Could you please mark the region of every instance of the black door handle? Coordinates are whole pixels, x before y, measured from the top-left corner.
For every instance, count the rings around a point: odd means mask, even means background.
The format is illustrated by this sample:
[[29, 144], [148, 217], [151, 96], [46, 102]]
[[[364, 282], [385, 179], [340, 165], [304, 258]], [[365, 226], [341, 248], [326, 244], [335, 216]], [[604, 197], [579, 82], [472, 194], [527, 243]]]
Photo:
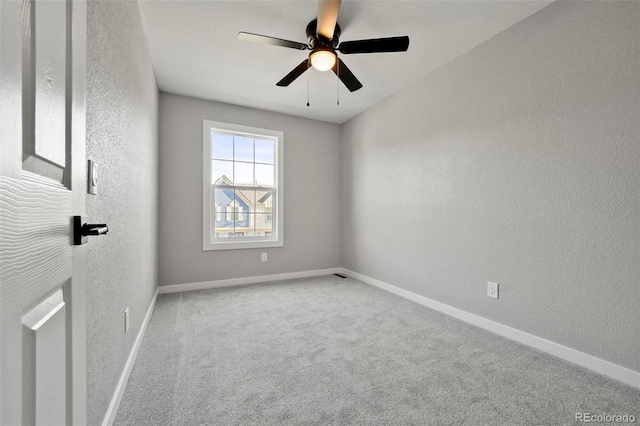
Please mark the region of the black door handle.
[[84, 244], [88, 242], [88, 236], [103, 235], [108, 233], [108, 228], [106, 224], [91, 224], [83, 223], [81, 216], [73, 216], [73, 245], [79, 245]]
[[108, 232], [108, 228], [106, 224], [85, 224], [87, 223], [83, 224], [81, 228], [81, 232], [82, 236], [95, 235], [100, 235], [105, 234]]

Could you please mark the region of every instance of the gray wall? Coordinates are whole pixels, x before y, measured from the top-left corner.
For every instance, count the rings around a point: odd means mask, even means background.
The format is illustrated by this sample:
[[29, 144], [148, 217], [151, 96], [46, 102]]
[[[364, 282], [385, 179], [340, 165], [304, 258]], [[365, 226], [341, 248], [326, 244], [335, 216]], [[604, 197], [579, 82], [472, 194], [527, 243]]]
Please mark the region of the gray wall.
[[[88, 424], [95, 425], [102, 422], [122, 371], [153, 296], [157, 282], [157, 151], [158, 91], [137, 4], [130, 1], [90, 1], [88, 5], [87, 158], [97, 162], [99, 169], [99, 195], [87, 195], [87, 213], [91, 220], [109, 224], [108, 236], [92, 237], [87, 247], [87, 324]], [[130, 332], [124, 335], [124, 312], [127, 306], [130, 310]]]
[[[195, 99], [160, 92], [160, 152], [159, 285], [167, 285], [340, 267], [340, 210], [339, 125], [331, 124], [248, 108]], [[284, 175], [284, 248], [213, 251], [202, 251], [202, 119], [219, 121], [284, 131]], [[261, 263], [260, 252], [268, 252], [268, 262]]]
[[[502, 33], [341, 126], [158, 92], [136, 3], [93, 1], [89, 3], [88, 50], [88, 155], [100, 168], [99, 195], [86, 197], [89, 218], [109, 223], [110, 235], [92, 239], [87, 249], [88, 424], [101, 423], [158, 281], [164, 285], [329, 268], [341, 266], [636, 370], [640, 370], [639, 312], [640, 208], [640, 76], [638, 72], [639, 3], [558, 2]], [[285, 131], [285, 244], [284, 248], [202, 252], [201, 126], [203, 118]], [[487, 279], [501, 283], [500, 301], [485, 297]], [[123, 334], [123, 311], [131, 308], [131, 331]], [[261, 251], [269, 252], [269, 263], [260, 262]]]
[[[640, 101], [639, 42], [640, 2], [557, 2], [439, 69], [345, 124], [342, 129], [342, 246], [344, 267], [464, 310], [640, 371], [640, 280]], [[488, 280], [500, 283], [500, 299], [496, 301], [485, 296]]]

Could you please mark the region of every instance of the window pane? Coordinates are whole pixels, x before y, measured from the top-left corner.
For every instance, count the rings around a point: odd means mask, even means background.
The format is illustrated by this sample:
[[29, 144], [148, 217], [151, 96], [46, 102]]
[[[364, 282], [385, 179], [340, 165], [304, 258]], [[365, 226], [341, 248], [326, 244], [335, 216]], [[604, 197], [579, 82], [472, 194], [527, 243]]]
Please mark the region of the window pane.
[[214, 195], [213, 210], [212, 214], [214, 217], [214, 229], [216, 234], [221, 234], [215, 237], [220, 238], [227, 237], [226, 233], [233, 232], [233, 225], [232, 216], [228, 216], [229, 209], [233, 206], [234, 198], [234, 191], [231, 189], [220, 189], [218, 188], [213, 191]]
[[233, 189], [224, 189], [216, 188], [214, 192], [214, 204], [220, 206], [223, 210], [230, 204], [234, 201], [234, 193]]
[[233, 184], [233, 162], [230, 161], [212, 160], [211, 171], [211, 183], [216, 184]]
[[217, 222], [222, 222], [224, 219], [224, 208], [217, 203], [223, 200], [217, 200], [217, 202], [215, 198], [215, 194], [212, 190], [211, 207], [210, 211], [211, 213], [210, 222], [213, 226]]
[[236, 231], [240, 231], [234, 234], [234, 238], [241, 238], [254, 237], [254, 232], [252, 228], [250, 228], [245, 230], [244, 228]]
[[253, 167], [253, 163], [246, 163], [234, 162], [235, 169], [234, 178], [234, 183], [237, 185], [254, 185]]
[[211, 153], [212, 159], [218, 159], [233, 160], [233, 135], [224, 134], [220, 133], [212, 132], [211, 143]]
[[234, 231], [235, 233], [252, 231], [250, 224], [249, 215], [246, 210], [239, 206], [235, 210]]
[[[246, 216], [252, 206], [252, 195], [247, 193], [247, 191], [239, 190], [235, 190], [235, 203], [234, 205], [236, 209], [237, 215], [236, 220], [244, 221], [246, 220]], [[245, 196], [249, 194], [249, 197]]]
[[254, 142], [253, 138], [250, 138], [236, 135], [234, 138], [234, 159], [237, 161], [241, 161], [254, 162]]
[[214, 238], [228, 238], [233, 236], [233, 227], [218, 227], [218, 225], [216, 222], [216, 227], [214, 231]]
[[273, 223], [272, 218], [270, 214], [255, 214], [255, 230], [256, 236], [267, 237], [272, 235], [273, 231]]
[[260, 163], [274, 164], [275, 145], [273, 140], [255, 139], [255, 162]]
[[255, 178], [257, 186], [274, 186], [274, 165], [256, 164], [255, 169]]
[[259, 236], [261, 235], [257, 235], [255, 231], [255, 220], [256, 216], [255, 213], [251, 213], [249, 217], [250, 222], [249, 224], [251, 231], [249, 236], [254, 237]]
[[256, 204], [255, 211], [258, 213], [272, 213], [273, 199], [273, 192], [270, 190], [256, 190]]

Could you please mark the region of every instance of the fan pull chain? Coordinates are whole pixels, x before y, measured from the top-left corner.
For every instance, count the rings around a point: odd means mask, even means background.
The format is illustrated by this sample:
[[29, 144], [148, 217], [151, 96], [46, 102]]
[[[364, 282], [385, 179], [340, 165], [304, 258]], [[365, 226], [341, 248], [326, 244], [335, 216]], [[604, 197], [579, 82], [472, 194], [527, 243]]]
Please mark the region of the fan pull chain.
[[310, 106], [309, 95], [309, 85], [310, 87], [309, 81], [309, 77], [307, 73], [307, 104], [305, 104], [309, 107]]

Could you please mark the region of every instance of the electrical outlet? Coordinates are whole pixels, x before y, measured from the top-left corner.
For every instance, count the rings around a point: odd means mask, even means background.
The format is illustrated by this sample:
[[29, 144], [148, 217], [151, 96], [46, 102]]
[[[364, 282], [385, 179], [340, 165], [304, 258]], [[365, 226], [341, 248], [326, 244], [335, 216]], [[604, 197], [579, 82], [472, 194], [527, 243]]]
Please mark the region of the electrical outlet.
[[487, 282], [487, 296], [496, 299], [500, 298], [499, 297], [499, 284], [494, 282]]
[[261, 257], [261, 261], [263, 262], [267, 262], [268, 257], [267, 256], [267, 252], [262, 252]]
[[129, 308], [127, 308], [124, 312], [124, 329], [125, 335], [129, 330], [129, 324], [130, 326], [129, 319]]

